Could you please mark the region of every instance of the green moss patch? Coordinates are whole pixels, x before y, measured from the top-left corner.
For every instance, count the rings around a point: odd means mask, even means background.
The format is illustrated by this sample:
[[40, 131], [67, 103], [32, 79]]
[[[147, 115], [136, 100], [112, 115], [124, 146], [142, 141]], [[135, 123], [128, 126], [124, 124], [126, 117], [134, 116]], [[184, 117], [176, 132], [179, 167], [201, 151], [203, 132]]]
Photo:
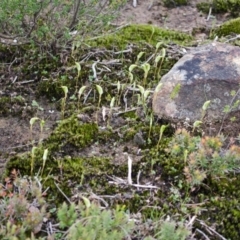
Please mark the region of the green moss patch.
[[25, 106], [25, 99], [21, 96], [12, 97], [8, 96], [4, 96], [6, 97], [0, 97], [0, 107], [1, 105], [0, 111], [0, 115], [4, 115], [8, 114], [17, 115], [21, 114], [23, 110], [23, 106]]
[[240, 34], [240, 18], [236, 18], [238, 19], [233, 19], [228, 21], [224, 23], [214, 31], [214, 35], [216, 35], [220, 37], [230, 35], [234, 33], [236, 34]]
[[230, 12], [231, 15], [235, 17], [238, 16], [239, 16], [240, 8], [240, 0], [215, 0], [211, 1], [203, 2], [197, 4], [197, 6], [198, 10], [203, 12], [207, 14], [209, 11], [210, 7], [212, 8], [212, 12], [215, 13], [225, 13]]
[[78, 119], [76, 115], [72, 115], [72, 116], [60, 122], [56, 129], [54, 131], [48, 139], [44, 145], [49, 148], [49, 147], [54, 150], [56, 149], [60, 149], [66, 146], [67, 145], [71, 145], [78, 148], [82, 148], [93, 142], [96, 137], [96, 135], [98, 132], [98, 126], [94, 123], [81, 123]]
[[163, 0], [164, 5], [167, 7], [175, 7], [183, 5], [187, 5], [189, 1], [187, 0]]
[[143, 43], [141, 44], [147, 43], [155, 46], [157, 43], [162, 41], [166, 43], [173, 42], [178, 43], [182, 45], [189, 43], [193, 38], [189, 35], [176, 31], [160, 28], [150, 25], [129, 25], [121, 29], [114, 33], [97, 38], [88, 42], [92, 46], [101, 46], [108, 47], [112, 48], [113, 46], [117, 47], [121, 49], [125, 48], [127, 44], [138, 44]]

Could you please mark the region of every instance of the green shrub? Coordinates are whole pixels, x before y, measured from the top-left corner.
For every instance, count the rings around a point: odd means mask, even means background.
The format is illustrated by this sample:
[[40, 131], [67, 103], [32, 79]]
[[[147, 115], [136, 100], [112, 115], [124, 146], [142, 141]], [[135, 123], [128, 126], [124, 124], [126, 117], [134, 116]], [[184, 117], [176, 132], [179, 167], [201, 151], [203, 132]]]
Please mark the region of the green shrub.
[[44, 217], [47, 217], [46, 209], [47, 205], [42, 195], [42, 191], [39, 180], [35, 181], [32, 181], [28, 179], [18, 178], [14, 181], [14, 185], [7, 190], [0, 189], [1, 196], [0, 203], [0, 239], [7, 239], [5, 240], [14, 239], [24, 240], [28, 238], [27, 237], [36, 235], [41, 231]]
[[197, 6], [198, 10], [203, 12], [207, 14], [209, 11], [210, 7], [212, 7], [212, 13], [223, 13], [230, 12], [231, 15], [235, 17], [238, 16], [239, 16], [240, 6], [240, 1], [238, 0], [212, 0], [214, 1], [209, 1], [198, 3]]
[[90, 240], [94, 239], [105, 240], [116, 240], [123, 239], [129, 235], [132, 231], [134, 226], [134, 222], [128, 219], [127, 215], [125, 213], [123, 208], [118, 207], [112, 210], [101, 209], [99, 205], [89, 202], [89, 200], [84, 198], [85, 204], [81, 203], [77, 204], [79, 205], [71, 204], [68, 208], [65, 202], [62, 206], [58, 211], [58, 217], [60, 221], [60, 227], [63, 228], [70, 227], [67, 231], [66, 239], [75, 240], [81, 239]]
[[167, 7], [174, 7], [182, 5], [187, 5], [189, 1], [187, 0], [163, 0], [164, 5]]
[[182, 224], [184, 223], [178, 223], [178, 224], [174, 221], [164, 221], [161, 225], [160, 229], [161, 229], [159, 233], [156, 235], [157, 239], [162, 240], [184, 240], [190, 235], [190, 231]]
[[[45, 0], [38, 1], [34, 0], [1, 0], [0, 11], [0, 22], [1, 28], [0, 33], [2, 39], [6, 39], [5, 44], [10, 43], [14, 43], [14, 45], [26, 43], [32, 43], [36, 46], [43, 48], [46, 47], [56, 52], [59, 48], [66, 47], [73, 40], [76, 35], [79, 41], [88, 36], [93, 36], [97, 35], [108, 25], [109, 21], [116, 17], [116, 11], [122, 3], [117, 0], [107, 1], [103, 4], [98, 0], [90, 0], [85, 3], [85, 1], [77, 0], [62, 1], [58, 0], [51, 1]], [[77, 35], [73, 34], [72, 30], [78, 30]]]
[[208, 136], [200, 138], [201, 137], [195, 136], [191, 137], [189, 133], [185, 130], [177, 130], [175, 136], [169, 145], [170, 153], [174, 156], [178, 156], [180, 161], [184, 162], [184, 173], [187, 181], [191, 186], [198, 185], [202, 183], [204, 179], [208, 177], [215, 178], [224, 177], [229, 171], [233, 171], [240, 166], [240, 149], [237, 145], [233, 145], [228, 149], [224, 149], [224, 138], [220, 136], [214, 137], [208, 137]]

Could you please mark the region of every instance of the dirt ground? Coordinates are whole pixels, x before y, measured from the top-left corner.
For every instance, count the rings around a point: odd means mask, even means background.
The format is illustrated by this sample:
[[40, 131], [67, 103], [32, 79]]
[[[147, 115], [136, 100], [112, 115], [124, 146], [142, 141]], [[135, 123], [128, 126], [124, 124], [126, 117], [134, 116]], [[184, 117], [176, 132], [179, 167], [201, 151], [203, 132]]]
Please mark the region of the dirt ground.
[[[163, 28], [179, 30], [191, 34], [194, 29], [205, 27], [210, 28], [218, 25], [227, 20], [228, 15], [211, 16], [207, 21], [208, 16], [197, 11], [196, 4], [201, 0], [192, 0], [188, 6], [182, 6], [169, 9], [163, 6], [162, 1], [157, 0], [153, 1], [141, 0], [137, 1], [137, 6], [133, 8], [133, 1], [131, 0], [122, 9], [119, 17], [116, 23], [121, 25], [133, 23], [142, 24], [152, 24]], [[30, 100], [28, 106], [24, 106], [26, 112], [30, 107], [30, 112], [35, 112], [31, 115], [18, 117], [13, 117], [11, 114], [2, 116], [0, 114], [0, 152], [9, 154], [10, 153], [15, 154], [16, 152], [20, 153], [30, 149], [31, 141], [29, 119], [34, 116], [47, 119], [47, 127], [43, 137], [48, 136], [51, 132], [52, 127], [59, 118], [59, 113], [55, 108], [55, 112], [51, 111], [48, 103], [43, 100], [40, 104], [44, 110], [37, 110], [31, 111], [33, 108]], [[4, 77], [0, 79], [0, 97], [7, 96], [11, 96], [15, 94], [20, 95], [18, 81], [14, 82], [14, 84], [4, 81]], [[30, 96], [31, 99], [35, 99], [34, 91], [31, 91], [31, 85], [25, 84], [25, 86], [21, 86], [21, 89], [27, 89], [26, 99]], [[197, 37], [200, 41], [204, 40], [207, 34], [199, 32]], [[0, 161], [0, 169], [6, 161], [3, 154], [1, 154]], [[38, 139], [39, 129], [33, 132], [36, 139]], [[9, 108], [10, 112], [15, 111], [14, 105], [10, 105]], [[11, 90], [9, 87], [11, 85]]]
[[[137, 3], [138, 3], [136, 7], [133, 6], [133, 2], [134, 1], [130, 0], [122, 10], [118, 19], [118, 23], [125, 24], [133, 23], [142, 24], [152, 24], [162, 28], [178, 30], [187, 33], [191, 34], [194, 29], [208, 28], [215, 27], [219, 25], [228, 19], [228, 14], [216, 15], [209, 15], [209, 16], [198, 11], [196, 5], [198, 4], [196, 3], [207, 2], [203, 0], [190, 0], [188, 6], [181, 6], [173, 8], [168, 8], [163, 6], [162, 0], [138, 0]], [[197, 36], [199, 40], [203, 39], [207, 36], [204, 33]]]

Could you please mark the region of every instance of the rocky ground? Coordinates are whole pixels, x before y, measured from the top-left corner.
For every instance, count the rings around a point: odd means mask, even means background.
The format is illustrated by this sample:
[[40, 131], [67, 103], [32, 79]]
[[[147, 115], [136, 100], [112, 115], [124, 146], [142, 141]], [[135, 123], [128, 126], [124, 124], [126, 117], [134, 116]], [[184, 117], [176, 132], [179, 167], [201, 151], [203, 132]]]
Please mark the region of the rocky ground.
[[[231, 213], [232, 205], [235, 210], [238, 201], [237, 178], [233, 177], [230, 184], [223, 181], [220, 188], [216, 179], [207, 180], [203, 187], [194, 187], [190, 190], [183, 182], [192, 180], [183, 173], [184, 165], [177, 156], [171, 159], [167, 158], [171, 149], [184, 142], [181, 138], [176, 144], [168, 145], [175, 129], [163, 121], [158, 119], [151, 114], [151, 96], [159, 81], [158, 77], [169, 71], [172, 66], [184, 53], [184, 48], [194, 47], [206, 41], [212, 41], [209, 37], [211, 30], [231, 18], [229, 14], [206, 14], [198, 11], [196, 5], [200, 0], [190, 0], [188, 5], [170, 8], [164, 7], [162, 1], [149, 1], [139, 0], [134, 8], [132, 0], [121, 8], [118, 18], [112, 24], [121, 30], [124, 25], [137, 24], [148, 24], [170, 30], [177, 30], [189, 35], [176, 34], [177, 44], [166, 39], [159, 49], [147, 42], [139, 46], [135, 43], [130, 43], [123, 47], [94, 47], [70, 54], [62, 52], [57, 66], [50, 62], [47, 67], [34, 60], [29, 61], [27, 68], [22, 61], [25, 57], [15, 58], [16, 50], [6, 49], [0, 55], [1, 62], [0, 91], [0, 177], [7, 163], [8, 170], [4, 176], [3, 184], [13, 168], [20, 175], [32, 172], [31, 165], [33, 160], [39, 159], [35, 164], [34, 174], [38, 174], [42, 167], [42, 153], [46, 148], [51, 152], [44, 170], [54, 183], [48, 183], [61, 200], [65, 199], [54, 184], [63, 182], [62, 189], [73, 201], [77, 201], [82, 194], [94, 200], [104, 199], [111, 205], [125, 204], [130, 211], [142, 213], [146, 218], [160, 215], [159, 210], [165, 216], [172, 214], [178, 217], [179, 212], [189, 219], [196, 214], [206, 213], [203, 220], [215, 229], [215, 221], [218, 222], [217, 230], [223, 234], [233, 226], [233, 238], [238, 234], [239, 212]], [[206, 233], [217, 238], [213, 228], [205, 226], [199, 219], [197, 227]], [[163, 48], [167, 52], [160, 67], [154, 66], [154, 56], [163, 53]], [[128, 170], [130, 161], [133, 165], [132, 173], [134, 186], [129, 186]], [[147, 62], [152, 66], [146, 81], [144, 71], [141, 64]], [[138, 66], [133, 72], [134, 86], [128, 69], [133, 63]], [[146, 38], [150, 41], [153, 36], [153, 28], [148, 27]], [[75, 62], [80, 62], [82, 68], [80, 78], [77, 74]], [[67, 85], [69, 90], [65, 100], [62, 85]], [[78, 91], [80, 87], [86, 87], [79, 99]], [[32, 150], [34, 145], [39, 146], [36, 152], [36, 159]], [[153, 223], [147, 223], [146, 232], [150, 231]], [[187, 132], [185, 141], [192, 145]], [[226, 223], [224, 217], [230, 215], [230, 220]], [[32, 127], [30, 121], [37, 117]], [[205, 203], [204, 209], [197, 208]], [[226, 191], [222, 188], [232, 185]], [[217, 145], [222, 145], [215, 139]], [[218, 217], [218, 210], [222, 214]], [[226, 199], [229, 194], [232, 198]], [[142, 56], [138, 55], [142, 51]], [[206, 209], [211, 209], [211, 213]]]

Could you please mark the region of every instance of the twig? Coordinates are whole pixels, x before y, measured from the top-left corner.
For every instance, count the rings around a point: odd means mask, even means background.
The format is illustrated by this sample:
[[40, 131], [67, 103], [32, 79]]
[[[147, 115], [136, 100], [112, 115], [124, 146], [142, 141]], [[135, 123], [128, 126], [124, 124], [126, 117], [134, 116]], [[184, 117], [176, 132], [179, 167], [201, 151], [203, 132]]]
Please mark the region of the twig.
[[71, 205], [71, 201], [70, 200], [60, 188], [56, 182], [54, 180], [54, 183], [57, 188], [60, 192], [66, 199]]
[[137, 5], [137, 0], [133, 0], [133, 7], [136, 7]]
[[128, 184], [132, 185], [132, 160], [129, 155], [127, 155], [128, 157]]
[[[114, 184], [120, 185], [121, 184], [125, 185], [129, 185], [127, 181], [124, 180], [120, 178], [116, 177], [113, 177], [107, 176], [113, 180], [114, 181], [109, 181], [109, 183]], [[150, 185], [133, 184], [132, 184], [129, 186], [132, 186], [138, 188], [154, 189], [159, 189], [159, 187]]]
[[207, 240], [210, 240], [205, 233], [198, 229], [196, 229], [196, 231], [203, 235]]
[[96, 61], [98, 62], [94, 62], [92, 65], [93, 75], [94, 80], [98, 81], [96, 69], [96, 66], [99, 61]]
[[141, 171], [139, 171], [137, 175], [137, 183], [139, 186], [139, 181], [141, 173]]
[[12, 82], [13, 85], [16, 81], [18, 77], [16, 75]]
[[110, 206], [109, 205], [102, 197], [95, 195], [97, 194], [92, 193], [90, 197], [101, 201], [105, 206], [106, 208]]
[[80, 6], [81, 0], [77, 0], [77, 4], [75, 10], [74, 9], [74, 14], [70, 25], [69, 27], [70, 31], [74, 26], [76, 22], [77, 16], [78, 15]]
[[132, 48], [129, 49], [116, 52], [113, 52], [113, 54], [119, 54], [126, 53], [130, 53], [128, 52], [132, 53]]
[[225, 41], [224, 43], [229, 43], [227, 42], [233, 41], [240, 38], [240, 34], [236, 35], [238, 36], [232, 38]]
[[206, 21], [210, 21], [209, 20], [211, 16], [212, 11], [212, 7], [210, 7], [209, 10], [208, 16], [206, 20]]
[[120, 112], [116, 113], [113, 113], [113, 116], [116, 117], [123, 114], [135, 111], [138, 109], [136, 108], [131, 108], [131, 109]]
[[197, 219], [200, 223], [200, 224], [206, 228], [210, 233], [213, 233], [223, 240], [228, 240], [226, 238], [221, 235], [212, 228], [208, 226], [202, 221]]
[[188, 223], [187, 226], [188, 227], [193, 225], [193, 223], [195, 220], [197, 216], [196, 215], [192, 217]]
[[28, 83], [36, 81], [34, 80], [27, 80], [25, 81], [19, 82], [19, 84], [27, 84]]

